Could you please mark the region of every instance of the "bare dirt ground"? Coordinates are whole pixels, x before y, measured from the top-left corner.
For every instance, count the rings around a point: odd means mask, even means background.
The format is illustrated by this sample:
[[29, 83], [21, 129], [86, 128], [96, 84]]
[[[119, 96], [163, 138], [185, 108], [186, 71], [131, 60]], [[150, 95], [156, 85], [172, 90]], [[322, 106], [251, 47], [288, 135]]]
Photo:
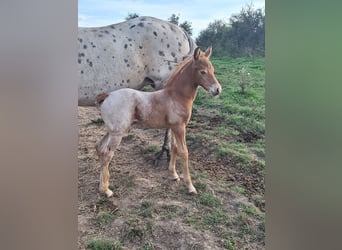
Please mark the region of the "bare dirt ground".
[[[122, 249], [264, 249], [264, 231], [260, 217], [255, 215], [261, 213], [259, 209], [246, 196], [233, 191], [232, 186], [243, 184], [251, 194], [258, 194], [259, 190], [255, 189], [253, 183], [259, 181], [250, 176], [244, 176], [233, 170], [233, 166], [227, 161], [222, 161], [205, 148], [188, 144], [189, 151], [190, 171], [194, 185], [200, 193], [196, 196], [188, 195], [182, 179], [179, 183], [169, 180], [166, 157], [160, 162], [158, 166], [154, 166], [154, 153], [161, 147], [165, 130], [147, 130], [136, 128], [132, 128], [117, 150], [110, 167], [110, 184], [115, 196], [107, 200], [98, 190], [100, 168], [94, 146], [106, 132], [106, 127], [90, 121], [100, 118], [99, 111], [94, 107], [78, 107], [79, 125], [79, 137], [78, 160], [79, 167], [78, 188], [78, 228], [79, 232], [78, 243], [79, 249], [86, 249], [90, 242], [97, 240], [108, 240], [121, 243]], [[241, 214], [242, 208], [249, 207], [255, 209], [256, 213], [249, 213]], [[106, 213], [112, 215], [111, 220], [101, 221], [101, 215]], [[187, 129], [187, 133], [193, 135], [200, 132], [195, 127]], [[181, 174], [180, 162], [177, 162], [177, 171]]]

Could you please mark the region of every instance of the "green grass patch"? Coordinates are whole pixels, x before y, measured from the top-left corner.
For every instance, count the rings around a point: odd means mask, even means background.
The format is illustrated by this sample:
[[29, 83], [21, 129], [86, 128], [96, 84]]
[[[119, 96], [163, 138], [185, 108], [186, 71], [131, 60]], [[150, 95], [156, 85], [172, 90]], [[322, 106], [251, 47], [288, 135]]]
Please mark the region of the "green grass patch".
[[211, 194], [207, 193], [200, 193], [198, 196], [199, 204], [211, 207], [215, 207], [221, 205], [221, 204], [220, 200], [215, 197]]
[[94, 240], [87, 244], [87, 248], [93, 250], [124, 250], [123, 245], [121, 242], [117, 242], [110, 240]]
[[246, 194], [246, 190], [244, 188], [237, 186], [231, 186], [230, 189], [231, 190], [239, 194], [244, 195]]
[[231, 250], [235, 250], [236, 248], [235, 249], [236, 244], [236, 240], [231, 238], [228, 239], [227, 238], [224, 242], [224, 245], [225, 249]]
[[219, 208], [215, 208], [215, 209], [210, 210], [203, 218], [202, 224], [206, 226], [213, 227], [213, 226], [217, 227], [218, 225], [222, 225], [226, 224], [228, 219], [227, 212], [224, 210]]
[[114, 215], [108, 212], [105, 212], [101, 213], [101, 214], [97, 216], [96, 221], [96, 225], [100, 227], [102, 227], [111, 222], [114, 220]]
[[153, 211], [151, 205], [152, 207], [152, 202], [148, 200], [143, 200], [141, 204], [141, 208], [139, 214], [141, 216], [145, 218], [152, 218], [153, 216]]
[[153, 250], [155, 249], [154, 245], [150, 242], [145, 242], [137, 249], [142, 250]]
[[167, 216], [168, 219], [176, 218], [177, 217], [179, 212], [178, 209], [179, 209], [178, 206], [170, 204], [169, 206], [169, 204], [165, 204], [160, 207], [165, 211], [165, 212]]
[[245, 144], [241, 143], [228, 143], [224, 141], [218, 143], [217, 152], [217, 156], [220, 157], [228, 157], [228, 155], [231, 159], [232, 157], [235, 162], [245, 163], [249, 163], [254, 160]]

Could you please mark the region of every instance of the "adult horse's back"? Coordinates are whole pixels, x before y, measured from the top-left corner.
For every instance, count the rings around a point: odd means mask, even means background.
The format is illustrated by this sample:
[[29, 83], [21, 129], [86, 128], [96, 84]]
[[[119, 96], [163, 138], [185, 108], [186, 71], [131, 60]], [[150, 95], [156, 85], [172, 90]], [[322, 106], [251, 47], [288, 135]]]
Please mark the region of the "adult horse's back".
[[81, 106], [94, 106], [97, 94], [104, 92], [110, 92], [117, 89], [126, 88], [141, 89], [143, 86], [151, 84], [156, 90], [162, 88], [164, 83], [176, 67], [187, 57], [192, 55], [195, 47], [193, 40], [179, 27], [166, 21], [150, 17], [140, 17], [123, 22], [103, 27], [89, 28], [78, 28], [78, 70], [79, 76], [78, 95], [79, 93], [78, 104]]

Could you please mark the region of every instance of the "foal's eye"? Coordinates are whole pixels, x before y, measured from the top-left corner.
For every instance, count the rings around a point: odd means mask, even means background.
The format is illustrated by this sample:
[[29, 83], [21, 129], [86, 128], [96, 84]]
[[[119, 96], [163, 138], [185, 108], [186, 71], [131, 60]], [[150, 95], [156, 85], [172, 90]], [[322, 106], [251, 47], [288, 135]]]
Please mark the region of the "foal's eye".
[[203, 75], [205, 75], [207, 73], [203, 70], [202, 70], [199, 72]]

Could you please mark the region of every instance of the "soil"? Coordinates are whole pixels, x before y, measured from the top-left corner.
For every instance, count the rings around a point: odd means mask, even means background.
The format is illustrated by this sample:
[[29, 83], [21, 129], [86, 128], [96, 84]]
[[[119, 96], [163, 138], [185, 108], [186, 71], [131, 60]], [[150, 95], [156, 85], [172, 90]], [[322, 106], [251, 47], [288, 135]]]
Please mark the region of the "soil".
[[[168, 163], [165, 155], [156, 167], [154, 163], [156, 149], [161, 148], [165, 130], [145, 129], [133, 127], [122, 141], [110, 165], [110, 184], [114, 193], [113, 197], [107, 199], [98, 191], [100, 168], [94, 145], [106, 134], [106, 127], [99, 122], [100, 112], [94, 107], [78, 107], [79, 130], [78, 161], [79, 166], [78, 183], [78, 228], [79, 232], [78, 243], [79, 249], [85, 249], [88, 243], [97, 239], [109, 239], [123, 244], [125, 249], [225, 249], [224, 236], [214, 230], [204, 230], [190, 224], [188, 218], [195, 216], [200, 217], [195, 197], [188, 194], [183, 181], [175, 182], [168, 178]], [[246, 175], [238, 171], [229, 158], [221, 160], [208, 148], [194, 144], [188, 143], [190, 171], [194, 185], [200, 193], [204, 191], [211, 193], [220, 200], [229, 213], [229, 217], [233, 218], [238, 212], [238, 205], [242, 203], [253, 205], [248, 198], [254, 194], [262, 195], [262, 190], [255, 184], [262, 181], [257, 173]], [[110, 222], [105, 224], [99, 224], [98, 217], [104, 213], [111, 213], [114, 219]], [[229, 186], [242, 185], [247, 191], [246, 197], [230, 190]], [[144, 210], [143, 201], [150, 201], [153, 215], [140, 216]], [[189, 126], [187, 134], [194, 136], [200, 129], [196, 126]], [[261, 243], [249, 243], [248, 249], [264, 249]], [[246, 135], [245, 141], [252, 139], [253, 135]], [[181, 174], [181, 167], [178, 161], [177, 168]], [[232, 224], [231, 231], [238, 230]], [[263, 211], [264, 204], [258, 207]], [[155, 248], [146, 248], [150, 244]], [[205, 173], [206, 178], [199, 178]]]

